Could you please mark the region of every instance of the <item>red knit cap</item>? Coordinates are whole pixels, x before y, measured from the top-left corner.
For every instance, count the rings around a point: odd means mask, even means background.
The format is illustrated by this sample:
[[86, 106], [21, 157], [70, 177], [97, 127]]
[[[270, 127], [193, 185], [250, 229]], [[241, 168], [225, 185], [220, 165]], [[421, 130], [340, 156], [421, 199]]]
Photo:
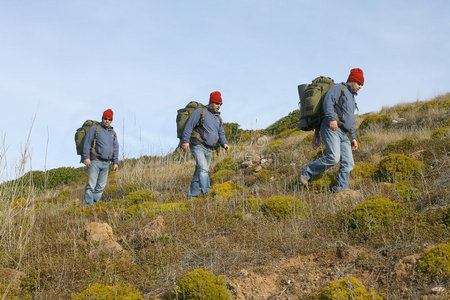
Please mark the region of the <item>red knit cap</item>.
[[221, 93], [219, 91], [215, 91], [210, 94], [209, 104], [214, 103], [218, 103], [222, 104], [222, 102]]
[[108, 110], [104, 111], [102, 118], [103, 120], [103, 118], [107, 118], [112, 120], [113, 118], [113, 111], [110, 109], [106, 109]]
[[364, 84], [364, 79], [363, 72], [362, 70], [358, 68], [353, 68], [355, 69], [351, 69], [349, 76], [347, 80], [347, 82], [358, 82], [362, 84]]

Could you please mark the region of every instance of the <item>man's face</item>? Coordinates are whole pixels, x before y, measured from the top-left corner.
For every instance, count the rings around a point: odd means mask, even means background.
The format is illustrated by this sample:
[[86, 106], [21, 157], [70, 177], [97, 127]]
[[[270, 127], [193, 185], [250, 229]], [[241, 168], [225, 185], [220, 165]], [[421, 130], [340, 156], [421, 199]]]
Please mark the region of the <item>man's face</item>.
[[103, 118], [102, 121], [103, 125], [107, 128], [110, 127], [112, 120], [112, 119], [107, 118]]
[[210, 106], [213, 111], [217, 113], [219, 110], [222, 104], [220, 103], [211, 103]]
[[358, 82], [351, 82], [349, 83], [351, 87], [352, 93], [357, 93], [359, 90], [363, 85], [362, 83]]

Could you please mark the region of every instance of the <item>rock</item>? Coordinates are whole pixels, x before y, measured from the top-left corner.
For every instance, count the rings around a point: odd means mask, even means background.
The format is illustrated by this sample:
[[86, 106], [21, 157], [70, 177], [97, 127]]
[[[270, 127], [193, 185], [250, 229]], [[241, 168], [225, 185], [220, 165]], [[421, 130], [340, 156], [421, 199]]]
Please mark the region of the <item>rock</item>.
[[105, 242], [116, 241], [116, 237], [114, 236], [112, 228], [106, 223], [98, 223], [95, 222], [88, 224], [85, 229], [85, 241]]
[[437, 286], [437, 287], [432, 288], [431, 291], [436, 294], [440, 294], [444, 292], [446, 289], [446, 288], [441, 286]]
[[162, 216], [158, 216], [158, 217], [150, 222], [140, 229], [136, 231], [129, 233], [124, 237], [120, 238], [119, 241], [124, 240], [128, 243], [139, 243], [137, 244], [144, 243], [150, 241], [154, 241], [155, 239], [163, 234], [164, 223], [164, 219]]
[[118, 243], [114, 241], [111, 241], [100, 244], [97, 248], [90, 251], [89, 256], [91, 258], [95, 258], [102, 254], [119, 253], [123, 251], [124, 251], [121, 245]]
[[11, 281], [13, 286], [14, 285], [20, 285], [20, 279], [24, 277], [25, 277], [26, 273], [10, 268], [0, 268], [0, 285], [8, 285]]
[[263, 167], [262, 166], [258, 166], [253, 170], [253, 174], [257, 174], [263, 170]]
[[244, 168], [248, 168], [253, 166], [253, 162], [249, 160], [250, 161], [245, 161], [241, 163], [241, 166]]

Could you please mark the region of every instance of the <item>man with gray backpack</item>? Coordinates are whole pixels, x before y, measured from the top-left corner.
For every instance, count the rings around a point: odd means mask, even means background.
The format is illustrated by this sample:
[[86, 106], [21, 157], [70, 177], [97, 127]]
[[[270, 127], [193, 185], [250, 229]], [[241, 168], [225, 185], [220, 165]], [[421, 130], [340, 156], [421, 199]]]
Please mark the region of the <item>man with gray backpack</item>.
[[[354, 128], [355, 121], [355, 117], [354, 113], [357, 108], [355, 97], [357, 93], [364, 83], [363, 70], [356, 68], [351, 70], [346, 83], [333, 84], [327, 91], [325, 95], [320, 95], [307, 87], [304, 91], [304, 100], [301, 95], [301, 101], [307, 101], [309, 96], [316, 94], [317, 103], [322, 104], [319, 106], [320, 114], [319, 127], [314, 128], [306, 126], [307, 118], [302, 118], [302, 113], [299, 127], [304, 130], [319, 129], [321, 137], [325, 145], [325, 151], [326, 155], [309, 164], [304, 169], [300, 171], [299, 180], [303, 186], [307, 186], [309, 180], [313, 177], [321, 173], [340, 162], [340, 167], [337, 174], [337, 184], [331, 188], [333, 192], [339, 192], [347, 189], [348, 185], [350, 172], [354, 166], [354, 162], [352, 152], [358, 149], [358, 143]], [[351, 141], [347, 135], [351, 135]], [[318, 91], [323, 90], [323, 88], [319, 88]]]
[[[76, 131], [75, 139], [78, 151], [79, 145], [82, 145], [81, 156], [81, 162], [87, 166], [88, 180], [85, 190], [85, 206], [91, 205], [99, 201], [105, 188], [109, 171], [109, 166], [112, 161], [114, 171], [118, 171], [118, 162], [119, 146], [116, 134], [111, 125], [113, 118], [113, 111], [110, 108], [103, 113], [101, 122], [89, 121], [85, 121], [85, 125]], [[84, 127], [90, 126], [88, 129]]]
[[[189, 103], [185, 108], [178, 111], [177, 120], [177, 129], [178, 127], [181, 148], [185, 151], [190, 150], [195, 160], [196, 164], [195, 170], [187, 197], [189, 199], [194, 197], [198, 197], [200, 193], [205, 194], [210, 191], [211, 187], [208, 173], [212, 155], [212, 150], [216, 149], [216, 144], [219, 143], [227, 152], [230, 148], [226, 139], [223, 125], [219, 110], [222, 104], [221, 92], [215, 91], [211, 93], [208, 106], [204, 106], [194, 102]], [[196, 104], [200, 107], [193, 110], [188, 109]]]

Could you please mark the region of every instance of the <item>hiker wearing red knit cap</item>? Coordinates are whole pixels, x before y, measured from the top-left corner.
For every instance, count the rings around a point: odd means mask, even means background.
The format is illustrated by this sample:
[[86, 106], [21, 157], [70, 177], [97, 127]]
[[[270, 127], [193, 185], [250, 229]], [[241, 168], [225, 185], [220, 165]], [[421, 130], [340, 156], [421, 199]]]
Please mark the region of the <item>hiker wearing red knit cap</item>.
[[196, 109], [189, 118], [185, 126], [181, 140], [181, 146], [184, 151], [190, 150], [196, 162], [195, 170], [187, 197], [188, 199], [199, 196], [200, 194], [205, 194], [211, 190], [209, 175], [208, 173], [211, 160], [212, 152], [218, 142], [227, 152], [230, 148], [226, 139], [225, 133], [219, 111], [222, 105], [221, 92], [215, 91], [210, 94], [209, 103], [203, 116], [203, 108]]
[[[354, 162], [352, 152], [358, 149], [358, 143], [354, 128], [355, 120], [355, 111], [357, 108], [355, 97], [364, 84], [363, 70], [354, 67], [351, 71], [345, 84], [346, 88], [343, 94], [341, 92], [343, 88], [343, 84], [339, 83], [331, 87], [325, 96], [323, 103], [324, 118], [321, 123], [320, 130], [320, 135], [325, 145], [325, 156], [309, 164], [299, 173], [299, 181], [303, 186], [307, 186], [309, 180], [313, 177], [321, 173], [340, 162], [340, 167], [337, 174], [337, 184], [331, 188], [333, 192], [339, 192], [348, 188], [349, 177], [350, 173], [354, 166]], [[347, 136], [350, 135], [351, 139]]]
[[91, 205], [99, 201], [101, 197], [106, 184], [109, 171], [109, 167], [110, 163], [113, 163], [113, 170], [117, 171], [119, 162], [118, 158], [119, 152], [119, 147], [116, 134], [111, 125], [113, 118], [113, 111], [109, 109], [103, 112], [101, 124], [92, 126], [86, 134], [83, 146], [82, 158], [82, 162], [87, 166], [88, 180], [85, 190], [85, 205]]

